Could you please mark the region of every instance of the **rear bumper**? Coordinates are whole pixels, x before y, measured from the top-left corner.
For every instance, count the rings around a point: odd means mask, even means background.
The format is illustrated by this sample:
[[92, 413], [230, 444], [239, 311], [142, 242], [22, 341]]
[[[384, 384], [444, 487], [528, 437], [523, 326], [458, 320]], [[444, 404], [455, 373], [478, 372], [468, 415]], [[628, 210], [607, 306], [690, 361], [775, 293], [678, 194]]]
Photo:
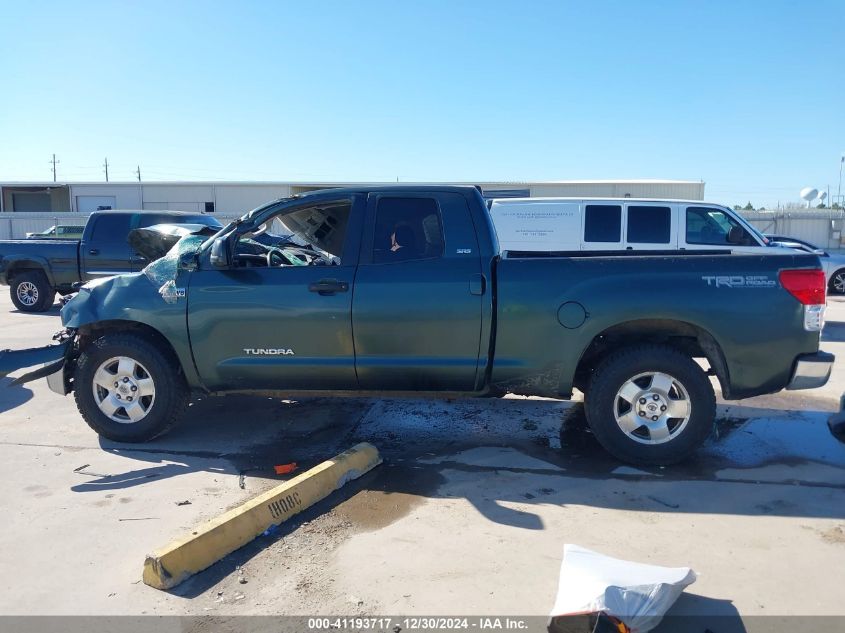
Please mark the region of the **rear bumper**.
[[817, 388], [826, 384], [829, 380], [835, 358], [833, 354], [821, 351], [811, 354], [805, 354], [798, 356], [793, 371], [791, 379], [785, 389], [796, 390]]

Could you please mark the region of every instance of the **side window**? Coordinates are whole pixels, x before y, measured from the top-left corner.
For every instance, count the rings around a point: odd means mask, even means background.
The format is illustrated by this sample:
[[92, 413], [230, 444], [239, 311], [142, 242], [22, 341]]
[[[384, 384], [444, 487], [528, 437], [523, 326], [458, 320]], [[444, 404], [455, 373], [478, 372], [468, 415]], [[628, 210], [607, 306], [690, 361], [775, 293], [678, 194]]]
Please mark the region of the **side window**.
[[441, 217], [437, 202], [431, 198], [402, 198], [386, 197], [379, 199], [376, 211], [373, 257], [373, 263], [387, 263], [403, 261], [436, 258], [443, 256], [444, 246]]
[[155, 225], [160, 224], [167, 223], [167, 221], [164, 217], [157, 214], [145, 213], [141, 214], [140, 215], [137, 227], [140, 228], [144, 228]]
[[670, 207], [654, 206], [628, 206], [627, 221], [627, 243], [656, 244], [670, 244], [671, 228], [671, 211]]
[[119, 242], [125, 244], [129, 229], [129, 225], [132, 215], [123, 213], [117, 213], [115, 214], [101, 214], [96, 220], [91, 237], [91, 242]]
[[584, 242], [621, 242], [621, 213], [622, 209], [620, 205], [586, 205], [585, 213]]
[[275, 267], [341, 265], [351, 211], [351, 203], [347, 201], [332, 201], [293, 210], [286, 210], [270, 218], [255, 230], [240, 236], [235, 249], [235, 259], [237, 267]]
[[729, 245], [728, 234], [731, 228], [740, 227], [743, 231], [743, 245], [752, 245], [757, 244], [747, 232], [737, 221], [720, 209], [709, 207], [688, 207], [686, 213], [686, 243], [691, 244], [712, 245], [725, 246]]

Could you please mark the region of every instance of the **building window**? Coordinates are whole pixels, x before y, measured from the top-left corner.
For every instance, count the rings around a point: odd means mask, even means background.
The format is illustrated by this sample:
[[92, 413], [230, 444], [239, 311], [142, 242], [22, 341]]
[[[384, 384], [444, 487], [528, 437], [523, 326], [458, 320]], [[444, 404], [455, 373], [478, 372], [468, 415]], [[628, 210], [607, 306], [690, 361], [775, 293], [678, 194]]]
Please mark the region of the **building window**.
[[215, 203], [213, 202], [205, 202], [205, 213], [214, 213], [215, 209]]

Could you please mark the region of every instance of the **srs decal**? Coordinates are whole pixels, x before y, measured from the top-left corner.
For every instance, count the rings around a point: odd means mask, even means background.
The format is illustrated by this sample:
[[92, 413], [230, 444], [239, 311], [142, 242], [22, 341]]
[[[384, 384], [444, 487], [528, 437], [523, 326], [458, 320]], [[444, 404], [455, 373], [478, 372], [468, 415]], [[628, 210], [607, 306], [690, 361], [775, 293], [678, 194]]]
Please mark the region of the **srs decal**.
[[243, 351], [248, 355], [295, 355], [294, 351], [289, 348], [243, 348]]
[[715, 276], [702, 276], [702, 280], [706, 282], [708, 286], [714, 286], [717, 288], [772, 288], [777, 287], [778, 282], [768, 276], [758, 276], [750, 275], [746, 276], [736, 275], [717, 275]]

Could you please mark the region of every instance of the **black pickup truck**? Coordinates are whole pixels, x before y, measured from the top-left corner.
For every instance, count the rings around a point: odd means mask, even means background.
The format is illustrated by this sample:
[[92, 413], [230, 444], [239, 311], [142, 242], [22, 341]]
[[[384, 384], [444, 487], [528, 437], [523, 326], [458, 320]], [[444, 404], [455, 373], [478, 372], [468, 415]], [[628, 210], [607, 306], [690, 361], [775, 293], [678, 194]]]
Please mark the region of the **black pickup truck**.
[[83, 282], [100, 277], [141, 270], [149, 263], [148, 259], [131, 248], [126, 238], [131, 230], [159, 224], [201, 224], [216, 228], [223, 228], [217, 220], [204, 214], [174, 211], [102, 211], [92, 213], [85, 227], [81, 240], [35, 239], [0, 241], [0, 284], [9, 285], [12, 302], [20, 311], [39, 312], [48, 310], [53, 304], [56, 292], [69, 293], [76, 282]]

